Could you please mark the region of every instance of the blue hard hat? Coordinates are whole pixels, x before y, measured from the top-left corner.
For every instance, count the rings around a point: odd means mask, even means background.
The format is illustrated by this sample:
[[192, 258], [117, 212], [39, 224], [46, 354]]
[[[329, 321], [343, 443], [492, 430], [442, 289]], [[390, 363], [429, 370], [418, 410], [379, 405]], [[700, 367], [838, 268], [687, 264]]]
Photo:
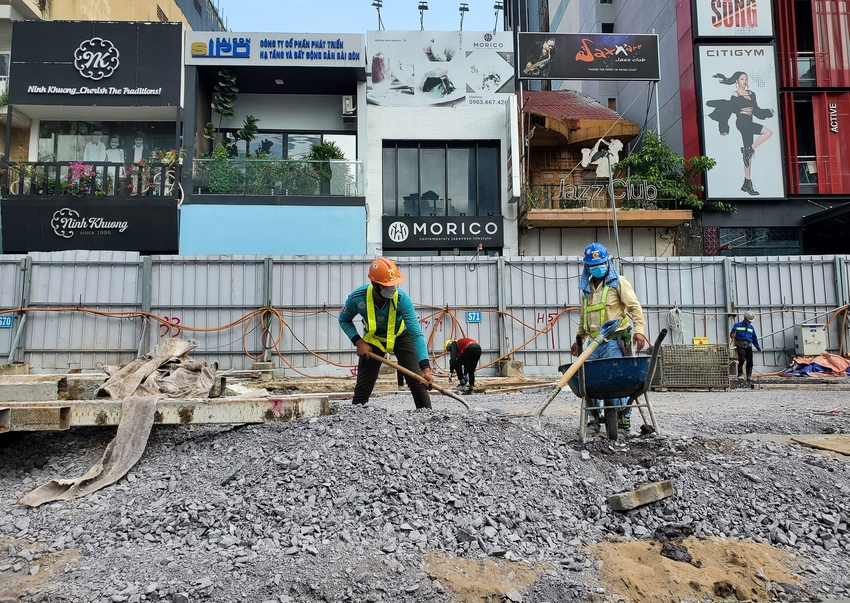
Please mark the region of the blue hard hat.
[[584, 250], [584, 263], [588, 266], [594, 266], [606, 263], [609, 259], [609, 254], [605, 246], [599, 243], [592, 243]]

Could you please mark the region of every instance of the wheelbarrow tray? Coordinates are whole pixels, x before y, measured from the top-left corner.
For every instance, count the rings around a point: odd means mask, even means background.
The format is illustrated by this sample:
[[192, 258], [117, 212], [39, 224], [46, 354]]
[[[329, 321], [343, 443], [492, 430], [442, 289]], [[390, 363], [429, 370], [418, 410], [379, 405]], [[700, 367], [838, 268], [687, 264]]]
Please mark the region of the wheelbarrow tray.
[[[588, 397], [595, 399], [607, 399], [629, 397], [642, 390], [647, 379], [651, 358], [647, 356], [599, 358], [586, 361], [583, 366], [585, 378], [585, 390]], [[569, 387], [576, 396], [582, 397], [578, 376], [579, 372], [568, 381]], [[567, 371], [571, 364], [559, 366], [559, 370], [563, 373]]]

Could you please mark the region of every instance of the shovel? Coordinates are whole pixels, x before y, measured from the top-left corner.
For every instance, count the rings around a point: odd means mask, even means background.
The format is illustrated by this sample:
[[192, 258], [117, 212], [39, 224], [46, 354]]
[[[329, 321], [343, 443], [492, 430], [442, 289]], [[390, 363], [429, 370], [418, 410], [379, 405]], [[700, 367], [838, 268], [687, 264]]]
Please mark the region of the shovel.
[[[415, 373], [398, 364], [387, 359], [372, 352], [369, 352], [369, 357], [374, 360], [378, 361], [387, 365], [407, 376], [415, 379], [424, 384], [428, 383], [422, 376]], [[452, 398], [462, 403], [467, 410], [485, 410], [483, 409], [473, 409], [463, 398], [452, 392], [434, 384], [433, 388], [440, 393], [444, 395]]]
[[590, 341], [587, 347], [554, 386], [550, 394], [537, 410], [534, 415], [536, 427], [540, 428], [540, 419], [542, 414], [549, 404], [550, 404], [598, 346], [602, 344], [611, 335], [615, 333], [617, 329], [623, 322], [618, 319], [614, 319], [603, 324], [597, 336]]

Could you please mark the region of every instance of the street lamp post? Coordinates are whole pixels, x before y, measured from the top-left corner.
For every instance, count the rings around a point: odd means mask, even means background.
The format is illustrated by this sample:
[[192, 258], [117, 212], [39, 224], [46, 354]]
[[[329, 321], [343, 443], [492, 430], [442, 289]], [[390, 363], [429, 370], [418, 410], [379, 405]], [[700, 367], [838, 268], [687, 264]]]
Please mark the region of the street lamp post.
[[420, 29], [424, 31], [424, 11], [428, 10], [428, 6], [427, 1], [419, 1], [418, 9], [420, 13]]
[[468, 3], [460, 3], [459, 11], [460, 13], [460, 31], [462, 31], [463, 23], [464, 13], [469, 11]]
[[609, 195], [612, 211], [615, 242], [618, 260], [621, 257], [617, 222], [617, 218], [613, 184], [613, 176], [611, 160], [611, 150], [607, 149], [601, 149], [591, 157], [591, 162], [595, 162], [603, 157], [606, 157], [608, 165]]

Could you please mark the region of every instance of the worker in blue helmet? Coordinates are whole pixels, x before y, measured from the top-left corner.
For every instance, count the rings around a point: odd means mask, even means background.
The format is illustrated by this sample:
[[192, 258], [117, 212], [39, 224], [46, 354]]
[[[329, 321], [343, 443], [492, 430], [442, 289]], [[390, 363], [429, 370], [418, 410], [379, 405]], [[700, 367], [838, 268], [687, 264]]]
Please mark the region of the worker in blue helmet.
[[[645, 322], [642, 307], [629, 280], [618, 273], [605, 246], [597, 242], [589, 245], [584, 252], [584, 265], [579, 283], [581, 302], [581, 309], [577, 334], [586, 339], [596, 337], [602, 325], [609, 320], [620, 320], [621, 323], [612, 339], [603, 342], [587, 359], [632, 356], [632, 345], [639, 351], [650, 344], [644, 334]], [[628, 435], [631, 428], [630, 420], [631, 408], [619, 412], [618, 425], [621, 435]], [[599, 411], [590, 410], [587, 427], [592, 434], [600, 431]], [[626, 405], [629, 398], [622, 398], [614, 402], [619, 405]], [[574, 344], [571, 349], [572, 355], [578, 355], [578, 345]], [[601, 405], [601, 400], [593, 400], [595, 406]]]

